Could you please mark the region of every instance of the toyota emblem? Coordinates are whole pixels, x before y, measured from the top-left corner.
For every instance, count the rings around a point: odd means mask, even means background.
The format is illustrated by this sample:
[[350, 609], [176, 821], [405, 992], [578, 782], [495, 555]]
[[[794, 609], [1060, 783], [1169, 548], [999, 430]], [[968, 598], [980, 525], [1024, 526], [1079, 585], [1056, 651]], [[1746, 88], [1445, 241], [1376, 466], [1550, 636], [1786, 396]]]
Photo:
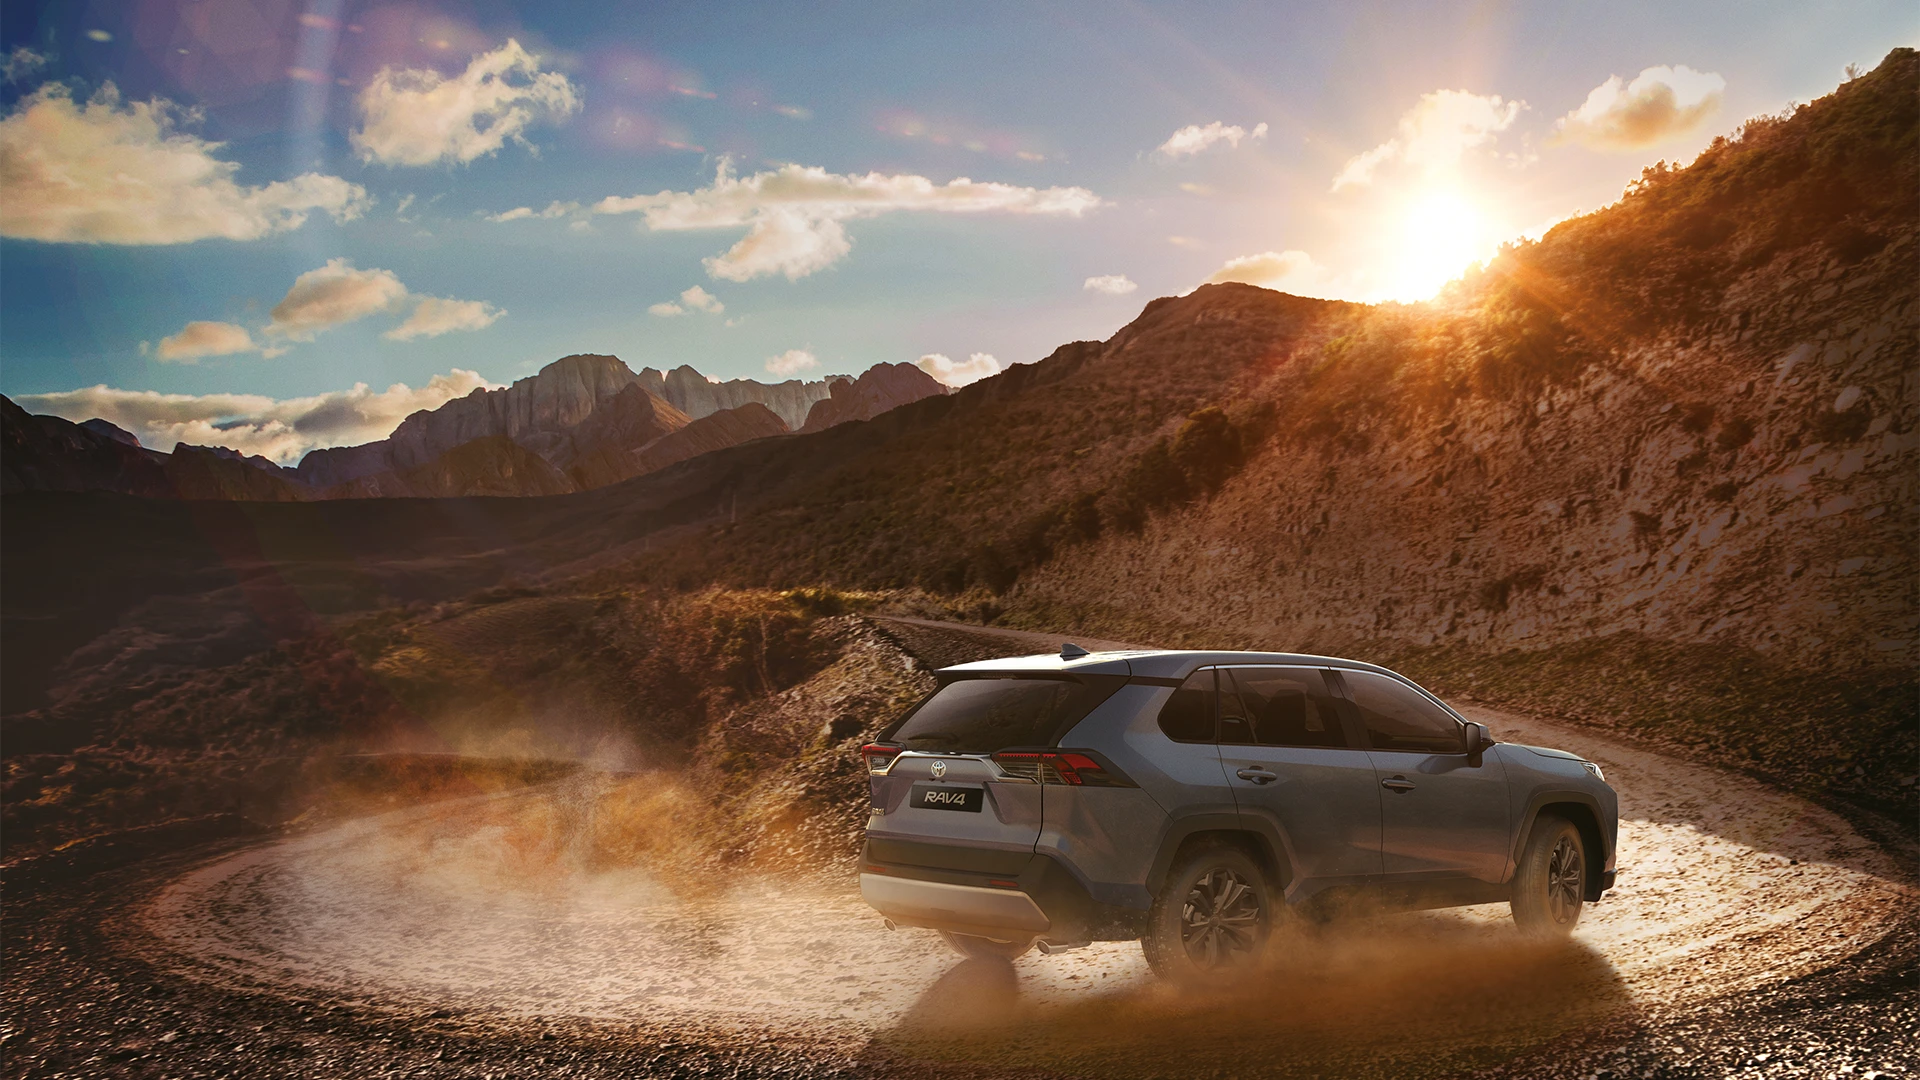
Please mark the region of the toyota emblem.
[[945, 761], [941, 760], [935, 760], [931, 766], [931, 773], [934, 779], [943, 779], [947, 771], [947, 765]]

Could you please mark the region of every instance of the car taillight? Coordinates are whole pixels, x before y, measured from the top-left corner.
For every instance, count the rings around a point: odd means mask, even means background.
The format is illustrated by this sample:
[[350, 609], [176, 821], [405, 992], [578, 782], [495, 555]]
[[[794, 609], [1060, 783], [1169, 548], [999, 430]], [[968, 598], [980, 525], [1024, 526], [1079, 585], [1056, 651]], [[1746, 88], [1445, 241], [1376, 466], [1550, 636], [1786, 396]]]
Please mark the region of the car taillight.
[[1096, 787], [1137, 787], [1124, 773], [1089, 751], [1069, 750], [1003, 750], [993, 754], [993, 760], [1006, 772], [1046, 783]]
[[894, 761], [902, 751], [902, 747], [873, 744], [868, 744], [861, 747], [859, 751], [871, 775], [886, 775]]

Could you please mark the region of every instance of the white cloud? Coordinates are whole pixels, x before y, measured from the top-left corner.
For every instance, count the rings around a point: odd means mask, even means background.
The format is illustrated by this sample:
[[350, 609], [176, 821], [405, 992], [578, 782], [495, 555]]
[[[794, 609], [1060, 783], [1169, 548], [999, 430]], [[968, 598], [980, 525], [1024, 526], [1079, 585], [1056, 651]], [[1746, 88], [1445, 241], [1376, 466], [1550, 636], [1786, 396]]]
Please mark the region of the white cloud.
[[1693, 130], [1720, 107], [1726, 84], [1720, 74], [1698, 72], [1684, 66], [1658, 66], [1644, 69], [1630, 84], [1613, 75], [1590, 93], [1582, 105], [1557, 121], [1552, 139], [1555, 143], [1579, 143], [1606, 150], [1636, 150]]
[[487, 220], [498, 223], [533, 218], [550, 219], [563, 217], [581, 208], [579, 202], [564, 202], [556, 201], [551, 203], [543, 210], [536, 212], [531, 207], [521, 206], [497, 214], [487, 215]]
[[680, 293], [680, 300], [689, 310], [699, 310], [718, 315], [726, 310], [724, 304], [701, 286], [694, 285]]
[[340, 178], [313, 173], [253, 188], [233, 181], [239, 166], [211, 156], [222, 144], [175, 131], [176, 116], [194, 122], [199, 116], [161, 99], [122, 105], [117, 89], [109, 82], [82, 106], [63, 84], [47, 84], [21, 100], [0, 125], [0, 236], [48, 242], [138, 245], [179, 244], [211, 238], [251, 240], [300, 227], [316, 209], [342, 222], [360, 216], [370, 203], [365, 188]]
[[[725, 305], [701, 286], [695, 285], [680, 293], [679, 302], [662, 302], [651, 305], [648, 309], [649, 313], [658, 317], [676, 317], [692, 311], [703, 311], [713, 314], [719, 314], [725, 312]], [[733, 320], [729, 320], [727, 325], [733, 325]]]
[[[358, 270], [345, 258], [334, 258], [320, 268], [302, 273], [271, 312], [265, 334], [280, 341], [307, 342], [323, 331], [413, 302], [412, 310], [405, 320], [382, 335], [389, 340], [406, 341], [457, 331], [482, 330], [507, 313], [485, 302], [413, 295], [392, 271], [374, 268]], [[247, 328], [228, 323], [192, 322], [179, 333], [160, 342], [158, 359], [191, 362], [198, 357], [256, 350], [269, 359], [288, 352], [288, 345], [257, 346]]]
[[1332, 190], [1371, 183], [1376, 172], [1381, 166], [1400, 162], [1426, 173], [1454, 167], [1466, 152], [1490, 143], [1515, 120], [1526, 103], [1454, 90], [1440, 90], [1423, 95], [1419, 102], [1399, 119], [1396, 137], [1348, 160], [1334, 180]]
[[275, 399], [260, 395], [232, 394], [190, 395], [114, 389], [103, 385], [54, 394], [19, 395], [17, 402], [31, 412], [58, 415], [77, 422], [99, 416], [131, 432], [150, 448], [169, 452], [176, 443], [223, 446], [289, 464], [317, 447], [358, 444], [386, 437], [406, 416], [493, 385], [475, 372], [456, 368], [416, 389], [399, 382], [378, 393], [361, 383], [348, 390], [301, 398]]
[[1086, 278], [1083, 284], [1083, 290], [1098, 292], [1110, 295], [1125, 295], [1133, 292], [1138, 288], [1137, 284], [1124, 275], [1103, 275]]
[[1230, 147], [1237, 148], [1242, 140], [1253, 141], [1264, 139], [1268, 132], [1268, 125], [1262, 121], [1250, 131], [1236, 125], [1225, 125], [1216, 121], [1203, 125], [1191, 125], [1178, 130], [1156, 149], [1157, 154], [1170, 159], [1194, 156], [1223, 141]]
[[727, 252], [704, 260], [709, 274], [718, 279], [741, 281], [779, 273], [794, 281], [832, 265], [849, 252], [851, 243], [840, 222], [898, 211], [969, 213], [992, 212], [1078, 216], [1103, 204], [1086, 188], [1034, 188], [960, 178], [941, 185], [917, 175], [869, 173], [863, 176], [832, 174], [821, 168], [792, 164], [746, 177], [733, 176], [729, 162], [721, 162], [713, 185], [692, 191], [604, 199], [593, 208], [603, 214], [640, 213], [646, 228], [661, 231], [746, 227], [748, 233]]
[[272, 309], [267, 333], [297, 341], [310, 341], [316, 333], [397, 306], [407, 298], [408, 290], [392, 272], [380, 269], [357, 270], [344, 258], [335, 258], [320, 268], [300, 274], [283, 299]]
[[940, 382], [950, 387], [959, 387], [997, 374], [1004, 366], [991, 354], [975, 352], [965, 361], [955, 361], [942, 354], [926, 354], [915, 361], [916, 366]]
[[444, 161], [465, 163], [496, 152], [510, 139], [531, 147], [522, 133], [537, 120], [559, 120], [582, 107], [578, 90], [562, 73], [540, 69], [540, 60], [511, 39], [502, 48], [475, 56], [462, 74], [449, 78], [433, 70], [382, 68], [357, 99], [363, 122], [349, 137], [363, 161], [420, 167]]
[[765, 365], [765, 371], [784, 378], [793, 376], [819, 366], [816, 357], [807, 350], [793, 349], [768, 359]]
[[0, 78], [9, 83], [25, 82], [35, 76], [50, 63], [50, 57], [27, 46], [16, 46], [4, 58], [0, 58]]
[[1331, 272], [1318, 264], [1304, 251], [1290, 249], [1282, 252], [1269, 251], [1232, 259], [1207, 279], [1207, 283], [1239, 282], [1304, 296], [1321, 296], [1330, 282]]
[[256, 351], [258, 347], [247, 328], [231, 323], [211, 321], [192, 321], [176, 334], [163, 338], [154, 353], [158, 361], [192, 363], [203, 357], [229, 355]]
[[449, 332], [479, 330], [488, 327], [504, 315], [505, 311], [485, 302], [431, 297], [425, 297], [420, 300], [406, 320], [383, 334], [383, 338], [400, 341], [410, 341], [420, 337], [436, 337]]

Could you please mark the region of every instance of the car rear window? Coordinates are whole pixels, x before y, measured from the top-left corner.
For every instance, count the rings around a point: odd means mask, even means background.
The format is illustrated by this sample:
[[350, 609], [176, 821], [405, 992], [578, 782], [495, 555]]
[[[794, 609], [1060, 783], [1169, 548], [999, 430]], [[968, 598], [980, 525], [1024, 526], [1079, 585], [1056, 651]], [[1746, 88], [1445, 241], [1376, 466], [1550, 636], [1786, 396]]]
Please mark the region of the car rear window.
[[909, 749], [960, 753], [989, 753], [1010, 747], [1050, 745], [1124, 683], [1125, 678], [1067, 678], [993, 677], [960, 679], [943, 685], [891, 729], [886, 738]]

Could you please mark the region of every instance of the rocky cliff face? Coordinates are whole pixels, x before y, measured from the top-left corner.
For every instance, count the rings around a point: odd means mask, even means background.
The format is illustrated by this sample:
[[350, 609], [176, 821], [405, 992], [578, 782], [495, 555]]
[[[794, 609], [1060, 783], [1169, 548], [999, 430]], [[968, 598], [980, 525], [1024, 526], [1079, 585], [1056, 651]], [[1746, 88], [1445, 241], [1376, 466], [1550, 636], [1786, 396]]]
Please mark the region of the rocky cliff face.
[[845, 422], [869, 419], [903, 405], [947, 393], [947, 387], [913, 365], [904, 363], [875, 365], [856, 379], [836, 379], [830, 383], [830, 395], [812, 406], [799, 430], [805, 433], [819, 431]]
[[641, 384], [693, 419], [752, 403], [765, 405], [781, 418], [788, 429], [797, 431], [804, 424], [812, 405], [830, 395], [830, 383], [789, 380], [770, 385], [751, 380], [733, 380], [714, 382], [690, 366], [682, 365], [664, 373], [644, 367], [638, 377]]
[[424, 464], [457, 446], [488, 436], [505, 436], [526, 445], [542, 436], [560, 434], [585, 420], [600, 406], [638, 379], [617, 357], [581, 354], [567, 357], [545, 367], [538, 373], [499, 390], [477, 390], [465, 397], [407, 417], [387, 439], [358, 447], [318, 450], [308, 454], [297, 467], [302, 479], [320, 488], [379, 472], [405, 469]]
[[569, 477], [539, 455], [501, 434], [473, 440], [445, 452], [424, 465], [359, 478], [323, 491], [318, 497], [330, 499], [365, 498], [434, 498], [484, 496], [528, 496], [564, 494], [577, 489]]

